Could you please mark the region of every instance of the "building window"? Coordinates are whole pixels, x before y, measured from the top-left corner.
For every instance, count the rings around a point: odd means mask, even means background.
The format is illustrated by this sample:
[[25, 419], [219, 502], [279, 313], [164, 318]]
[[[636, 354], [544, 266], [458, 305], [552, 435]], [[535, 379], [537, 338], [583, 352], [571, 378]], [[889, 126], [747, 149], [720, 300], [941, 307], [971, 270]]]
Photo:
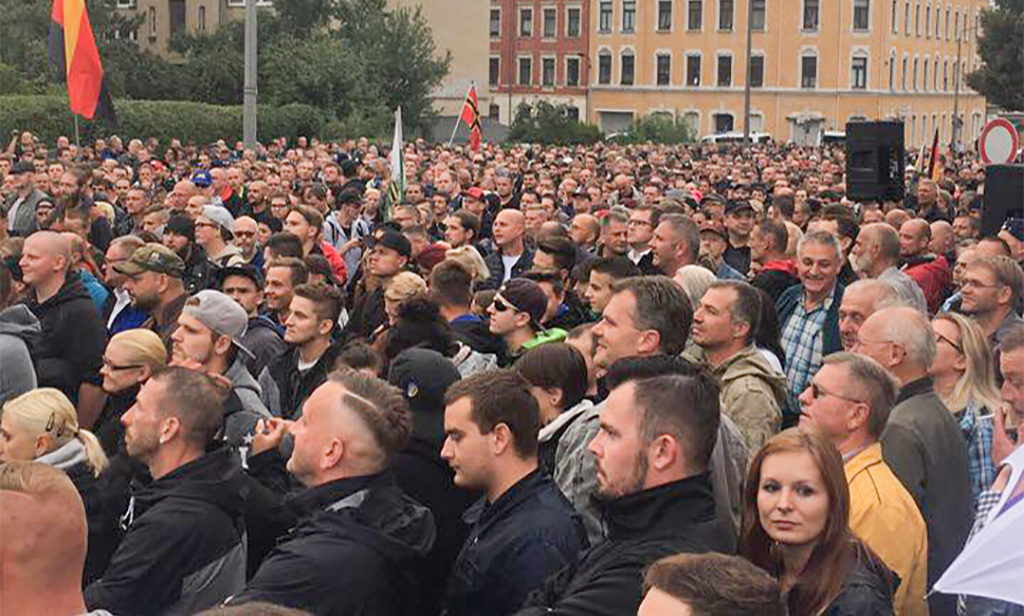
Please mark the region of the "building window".
[[943, 61], [943, 91], [947, 92], [949, 91], [948, 82], [948, 61]]
[[672, 24], [672, 0], [658, 0], [658, 30], [663, 31], [671, 30]]
[[532, 58], [524, 57], [519, 59], [519, 85], [531, 85], [532, 81]]
[[520, 8], [520, 37], [532, 37], [533, 25], [533, 10], [530, 8]]
[[916, 36], [920, 37], [921, 33], [921, 6], [919, 2], [915, 6], [914, 32]]
[[934, 36], [936, 39], [940, 38], [941, 28], [940, 26], [941, 22], [941, 7], [937, 5], [935, 8], [935, 25]]
[[501, 33], [501, 8], [490, 8], [489, 31], [490, 38], [499, 38]]
[[683, 122], [690, 130], [692, 135], [700, 136], [700, 117], [698, 112], [694, 111], [686, 111], [683, 116]]
[[155, 7], [149, 7], [149, 27], [151, 37], [155, 37], [157, 33], [157, 15]]
[[869, 28], [870, 7], [869, 0], [854, 0], [853, 27], [855, 31], [867, 31]]
[[905, 35], [910, 36], [910, 5], [909, 1], [904, 3], [904, 31]]
[[498, 121], [500, 110], [499, 104], [491, 103], [489, 106], [488, 116], [491, 120]]
[[733, 118], [732, 114], [724, 113], [715, 113], [713, 117], [714, 132], [718, 134], [732, 132], [734, 129]]
[[804, 0], [803, 13], [803, 29], [805, 30], [814, 31], [818, 29], [819, 23], [819, 0]]
[[958, 10], [955, 12], [954, 25], [953, 35], [954, 41], [960, 37], [960, 14]]
[[922, 90], [927, 91], [929, 90], [929, 58], [924, 58], [923, 62], [922, 79]]
[[817, 82], [817, 56], [812, 54], [806, 54], [801, 57], [801, 88], [816, 88]]
[[945, 13], [945, 39], [949, 41], [950, 35], [950, 25], [951, 21], [950, 16], [950, 10], [947, 6]]
[[719, 18], [718, 29], [730, 31], [733, 29], [734, 13], [734, 0], [719, 0]]
[[605, 33], [611, 32], [612, 28], [613, 12], [612, 2], [609, 0], [601, 0], [599, 11], [599, 31]]
[[553, 87], [555, 84], [555, 59], [550, 57], [542, 58], [542, 86], [547, 87]]
[[751, 28], [756, 31], [765, 31], [766, 15], [766, 0], [748, 0], [752, 3], [751, 8], [752, 13], [751, 18]]
[[892, 0], [891, 11], [891, 30], [893, 34], [898, 33], [897, 18], [897, 8], [898, 4], [897, 0]]
[[693, 31], [700, 31], [702, 28], [702, 14], [703, 0], [688, 0], [688, 30]]
[[912, 84], [911, 89], [915, 91], [918, 89], [918, 70], [919, 62], [917, 58], [914, 58], [912, 67]]
[[891, 92], [894, 88], [895, 59], [895, 56], [890, 56], [889, 63], [889, 77], [888, 81], [889, 85], [889, 89]]
[[631, 51], [627, 51], [622, 53], [620, 60], [621, 64], [620, 81], [620, 85], [629, 86], [634, 85], [635, 77], [635, 57]]
[[925, 36], [926, 38], [930, 36], [931, 26], [931, 5], [926, 5], [925, 14]]
[[750, 86], [753, 88], [758, 88], [763, 87], [764, 79], [764, 57], [759, 55], [751, 56], [750, 75]]
[[667, 54], [658, 54], [656, 57], [656, 81], [657, 85], [661, 86], [670, 85], [671, 65], [671, 57]]
[[612, 73], [612, 58], [610, 53], [606, 52], [601, 52], [598, 57], [598, 83], [605, 85], [610, 84]]
[[579, 86], [580, 82], [580, 57], [568, 57], [566, 60], [566, 86]]
[[542, 13], [543, 19], [543, 38], [555, 38], [556, 34], [556, 9], [552, 8], [544, 8]]
[[500, 74], [500, 57], [496, 56], [489, 57], [489, 85], [496, 86], [499, 84]]
[[198, 29], [201, 33], [206, 31], [206, 7], [201, 5], [200, 5], [198, 9]]
[[730, 87], [732, 84], [732, 57], [729, 55], [721, 55], [717, 57], [717, 86], [722, 87]]
[[573, 121], [579, 121], [579, 109], [571, 104], [570, 106], [566, 107], [566, 117]]
[[933, 71], [932, 91], [938, 91], [938, 85], [939, 69], [938, 71], [939, 63], [939, 59], [937, 56], [933, 62], [933, 66], [932, 73]]
[[636, 0], [623, 0], [622, 27], [622, 33], [633, 33], [636, 29]]
[[905, 55], [902, 59], [901, 74], [901, 90], [906, 92], [907, 88], [907, 77], [908, 63], [908, 59]]
[[687, 86], [696, 87], [700, 85], [701, 79], [701, 55], [689, 55], [686, 60], [686, 69], [687, 75], [686, 84]]
[[864, 56], [855, 56], [852, 61], [852, 77], [851, 81], [853, 89], [867, 89], [867, 72], [868, 58]]
[[576, 7], [567, 9], [567, 36], [573, 38], [579, 37], [581, 34], [581, 9]]

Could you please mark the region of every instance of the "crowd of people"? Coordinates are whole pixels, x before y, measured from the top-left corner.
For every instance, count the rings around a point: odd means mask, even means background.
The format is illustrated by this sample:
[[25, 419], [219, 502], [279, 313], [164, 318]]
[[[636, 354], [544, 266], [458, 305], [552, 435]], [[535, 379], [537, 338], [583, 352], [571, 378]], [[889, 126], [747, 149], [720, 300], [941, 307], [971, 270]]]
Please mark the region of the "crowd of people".
[[1024, 607], [991, 597], [944, 595], [931, 587], [992, 516], [1008, 485], [1024, 415], [1024, 218], [1008, 218], [997, 234], [980, 234], [985, 167], [968, 154], [945, 156], [935, 180], [908, 165], [905, 199], [863, 203], [847, 198], [843, 150], [764, 144], [746, 147], [486, 145], [478, 152], [415, 141], [404, 146], [402, 178], [392, 177], [387, 150], [365, 140], [277, 139], [259, 147], [111, 139], [80, 147], [61, 137], [52, 147], [25, 131], [0, 156], [0, 613], [33, 616], [283, 615], [639, 616], [1020, 616]]

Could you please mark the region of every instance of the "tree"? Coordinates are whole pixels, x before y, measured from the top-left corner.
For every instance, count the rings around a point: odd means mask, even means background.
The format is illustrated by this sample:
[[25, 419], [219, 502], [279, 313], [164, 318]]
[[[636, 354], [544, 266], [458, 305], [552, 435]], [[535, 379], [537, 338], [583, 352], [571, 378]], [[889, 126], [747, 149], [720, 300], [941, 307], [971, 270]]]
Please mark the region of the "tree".
[[596, 126], [581, 123], [570, 114], [569, 106], [565, 104], [553, 105], [545, 101], [539, 101], [532, 105], [522, 103], [517, 107], [510, 134], [510, 140], [548, 145], [553, 144], [592, 144], [600, 138], [600, 131]]
[[978, 50], [983, 62], [981, 67], [968, 75], [966, 81], [971, 88], [985, 96], [989, 102], [1008, 110], [1024, 110], [1024, 62], [1021, 51], [1024, 47], [1024, 0], [996, 0], [995, 7], [982, 9], [980, 17], [981, 30], [978, 34]]
[[695, 137], [691, 128], [682, 118], [674, 118], [670, 115], [665, 113], [653, 113], [648, 115], [635, 119], [625, 134], [620, 137], [617, 141], [632, 143], [645, 143], [650, 142], [664, 144], [676, 144], [693, 142]]

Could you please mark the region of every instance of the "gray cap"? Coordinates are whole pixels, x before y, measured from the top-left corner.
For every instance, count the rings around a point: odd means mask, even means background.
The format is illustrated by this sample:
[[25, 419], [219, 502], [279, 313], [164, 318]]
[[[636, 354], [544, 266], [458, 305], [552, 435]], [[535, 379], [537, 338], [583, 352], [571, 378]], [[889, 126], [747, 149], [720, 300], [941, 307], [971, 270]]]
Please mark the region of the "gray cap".
[[247, 330], [248, 316], [240, 304], [220, 291], [212, 290], [202, 290], [187, 299], [181, 314], [195, 318], [215, 333], [228, 337], [246, 355], [253, 357], [253, 353], [240, 342]]
[[213, 205], [207, 205], [203, 207], [201, 215], [215, 223], [227, 232], [231, 233], [233, 228], [234, 218], [231, 214], [225, 207]]

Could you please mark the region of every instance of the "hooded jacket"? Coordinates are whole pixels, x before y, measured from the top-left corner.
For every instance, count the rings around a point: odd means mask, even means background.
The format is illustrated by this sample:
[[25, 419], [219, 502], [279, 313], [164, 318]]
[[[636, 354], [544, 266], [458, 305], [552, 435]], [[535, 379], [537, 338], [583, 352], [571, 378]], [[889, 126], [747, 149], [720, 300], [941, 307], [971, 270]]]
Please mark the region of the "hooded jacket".
[[241, 340], [242, 344], [253, 353], [254, 357], [245, 357], [243, 360], [251, 375], [258, 377], [264, 368], [272, 364], [275, 359], [285, 353], [288, 347], [282, 338], [283, 334], [281, 328], [266, 316], [260, 315], [249, 318], [246, 331]]
[[617, 616], [636, 613], [641, 600], [642, 576], [645, 568], [661, 557], [683, 552], [696, 553], [713, 551], [732, 554], [736, 546], [716, 516], [716, 506], [709, 477], [706, 473], [665, 484], [603, 503], [605, 522], [609, 530], [607, 540], [582, 554], [577, 565], [566, 569], [550, 579], [542, 590], [532, 596], [518, 616]]
[[0, 311], [0, 405], [11, 399], [37, 387], [37, 381], [30, 351], [31, 345], [42, 333], [40, 322], [25, 305], [16, 305]]
[[237, 448], [242, 446], [247, 435], [253, 433], [257, 419], [272, 417], [261, 399], [261, 386], [245, 367], [241, 353], [223, 374], [232, 384], [232, 394], [225, 403], [224, 431], [222, 435], [225, 442], [231, 447]]
[[187, 615], [215, 606], [242, 589], [245, 579], [245, 556], [244, 531], [241, 519], [245, 496], [245, 479], [236, 455], [224, 447], [187, 464], [135, 491], [121, 522], [127, 531], [102, 578], [85, 588], [85, 602], [91, 609], [104, 608], [120, 616]]
[[[709, 367], [720, 380], [720, 398], [722, 412], [729, 416], [741, 430], [750, 451], [758, 451], [763, 444], [779, 431], [782, 417], [781, 410], [785, 404], [787, 392], [785, 375], [775, 370], [761, 352], [751, 344], [719, 365]], [[707, 364], [707, 356], [699, 346], [696, 359]]]
[[42, 387], [55, 387], [64, 392], [72, 403], [77, 403], [79, 386], [84, 382], [100, 385], [101, 380], [99, 375], [106, 339], [105, 328], [81, 279], [77, 272], [69, 272], [66, 281], [56, 294], [42, 303], [38, 303], [33, 292], [26, 302], [27, 307], [39, 320], [42, 330], [38, 345], [32, 348], [38, 383]]
[[267, 409], [273, 416], [297, 419], [301, 414], [301, 407], [306, 398], [327, 379], [327, 376], [332, 370], [341, 346], [336, 343], [329, 345], [315, 365], [304, 372], [298, 370], [299, 351], [298, 347], [293, 347], [259, 375], [259, 386], [262, 390], [261, 397]]
[[418, 616], [421, 612], [422, 583], [427, 557], [435, 540], [434, 520], [429, 510], [404, 495], [389, 472], [341, 479], [308, 489], [296, 495], [289, 504], [300, 516], [297, 524], [267, 557], [244, 590], [230, 600], [231, 604], [261, 601], [307, 610], [316, 616]]

